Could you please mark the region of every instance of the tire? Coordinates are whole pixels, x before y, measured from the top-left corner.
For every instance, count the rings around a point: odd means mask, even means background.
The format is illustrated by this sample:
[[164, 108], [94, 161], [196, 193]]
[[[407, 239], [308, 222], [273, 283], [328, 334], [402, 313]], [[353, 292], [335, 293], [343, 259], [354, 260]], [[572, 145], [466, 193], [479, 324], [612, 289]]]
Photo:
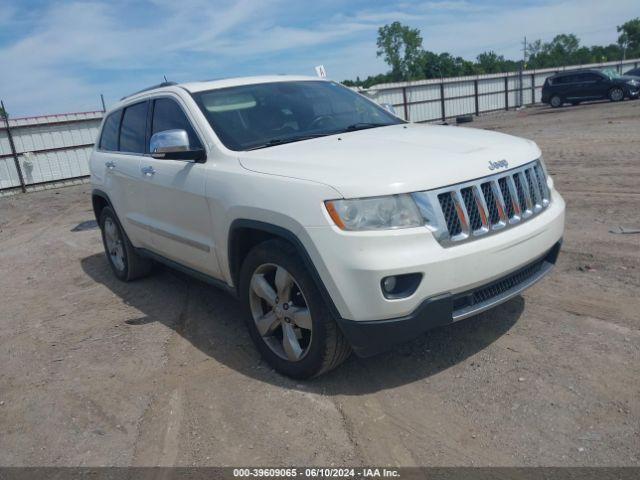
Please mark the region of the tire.
[[100, 214], [99, 224], [102, 232], [102, 238], [106, 256], [109, 264], [113, 272], [118, 279], [127, 282], [143, 277], [149, 274], [153, 265], [152, 261], [139, 255], [129, 240], [114, 212], [110, 207], [104, 207]]
[[624, 100], [625, 95], [624, 90], [620, 87], [614, 87], [609, 90], [608, 97], [612, 102], [618, 102]]
[[550, 98], [550, 102], [549, 102], [552, 108], [558, 108], [562, 106], [563, 102], [560, 96], [556, 95], [554, 95]]
[[240, 274], [239, 291], [245, 319], [251, 338], [266, 362], [281, 374], [298, 379], [306, 379], [318, 376], [335, 368], [348, 358], [351, 352], [351, 347], [339, 328], [320, 293], [316, 284], [292, 245], [282, 240], [274, 239], [259, 244], [250, 251], [243, 263]]

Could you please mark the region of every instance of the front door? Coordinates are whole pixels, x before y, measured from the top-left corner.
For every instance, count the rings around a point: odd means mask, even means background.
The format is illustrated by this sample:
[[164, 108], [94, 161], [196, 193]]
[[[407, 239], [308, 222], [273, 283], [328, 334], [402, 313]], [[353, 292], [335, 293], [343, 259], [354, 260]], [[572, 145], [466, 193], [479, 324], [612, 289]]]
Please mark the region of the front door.
[[[208, 202], [205, 196], [205, 183], [208, 165], [179, 160], [155, 159], [148, 155], [141, 160], [141, 171], [143, 175], [143, 187], [145, 199], [145, 215], [155, 252], [172, 261], [214, 277], [219, 277], [219, 269], [214, 247], [213, 224]], [[202, 143], [178, 98], [162, 97], [152, 100], [150, 120], [150, 136], [158, 132], [176, 129], [187, 130], [192, 148], [202, 148]]]

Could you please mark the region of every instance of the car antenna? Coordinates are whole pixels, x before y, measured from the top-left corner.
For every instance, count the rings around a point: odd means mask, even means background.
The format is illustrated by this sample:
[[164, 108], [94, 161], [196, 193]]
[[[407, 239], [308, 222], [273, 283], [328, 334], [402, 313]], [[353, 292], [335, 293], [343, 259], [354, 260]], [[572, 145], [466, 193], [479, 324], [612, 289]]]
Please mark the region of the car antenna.
[[163, 75], [164, 81], [165, 83], [169, 83], [168, 82], [166, 75]]

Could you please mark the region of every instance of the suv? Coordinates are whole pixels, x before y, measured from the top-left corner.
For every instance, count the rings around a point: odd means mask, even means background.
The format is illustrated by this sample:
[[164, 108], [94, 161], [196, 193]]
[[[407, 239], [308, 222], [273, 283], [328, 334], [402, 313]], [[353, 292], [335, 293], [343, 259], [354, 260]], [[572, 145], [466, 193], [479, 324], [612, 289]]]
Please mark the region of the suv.
[[122, 99], [106, 116], [90, 161], [93, 203], [110, 267], [118, 278], [127, 282], [146, 275], [156, 260], [225, 289], [240, 300], [250, 335], [261, 354], [277, 371], [296, 378], [314, 377], [339, 365], [352, 351], [361, 356], [373, 355], [436, 326], [451, 324], [504, 302], [546, 275], [556, 261], [563, 233], [565, 205], [548, 175], [538, 147], [531, 141], [484, 130], [406, 123], [369, 99], [333, 81], [305, 77], [267, 76], [158, 86]]
[[576, 105], [583, 101], [603, 99], [609, 99], [613, 101], [621, 101], [625, 98], [638, 98], [640, 91], [640, 81], [632, 76], [623, 76], [611, 69], [600, 70], [578, 70], [558, 73], [547, 78], [542, 89], [542, 102], [549, 104], [555, 108], [560, 107], [566, 102]]

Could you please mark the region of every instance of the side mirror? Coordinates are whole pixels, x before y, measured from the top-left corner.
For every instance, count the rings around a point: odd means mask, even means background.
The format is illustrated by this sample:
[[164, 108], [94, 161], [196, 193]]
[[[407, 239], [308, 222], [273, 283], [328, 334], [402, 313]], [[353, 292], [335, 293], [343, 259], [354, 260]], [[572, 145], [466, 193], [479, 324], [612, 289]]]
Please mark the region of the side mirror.
[[161, 159], [166, 159], [190, 161], [197, 163], [202, 163], [207, 158], [204, 149], [191, 149], [188, 135], [186, 131], [181, 129], [175, 129], [158, 132], [152, 135], [150, 142], [150, 150], [152, 158]]
[[380, 104], [383, 108], [392, 114], [397, 116], [396, 110], [395, 109], [393, 105], [388, 103], [383, 103], [381, 104]]

